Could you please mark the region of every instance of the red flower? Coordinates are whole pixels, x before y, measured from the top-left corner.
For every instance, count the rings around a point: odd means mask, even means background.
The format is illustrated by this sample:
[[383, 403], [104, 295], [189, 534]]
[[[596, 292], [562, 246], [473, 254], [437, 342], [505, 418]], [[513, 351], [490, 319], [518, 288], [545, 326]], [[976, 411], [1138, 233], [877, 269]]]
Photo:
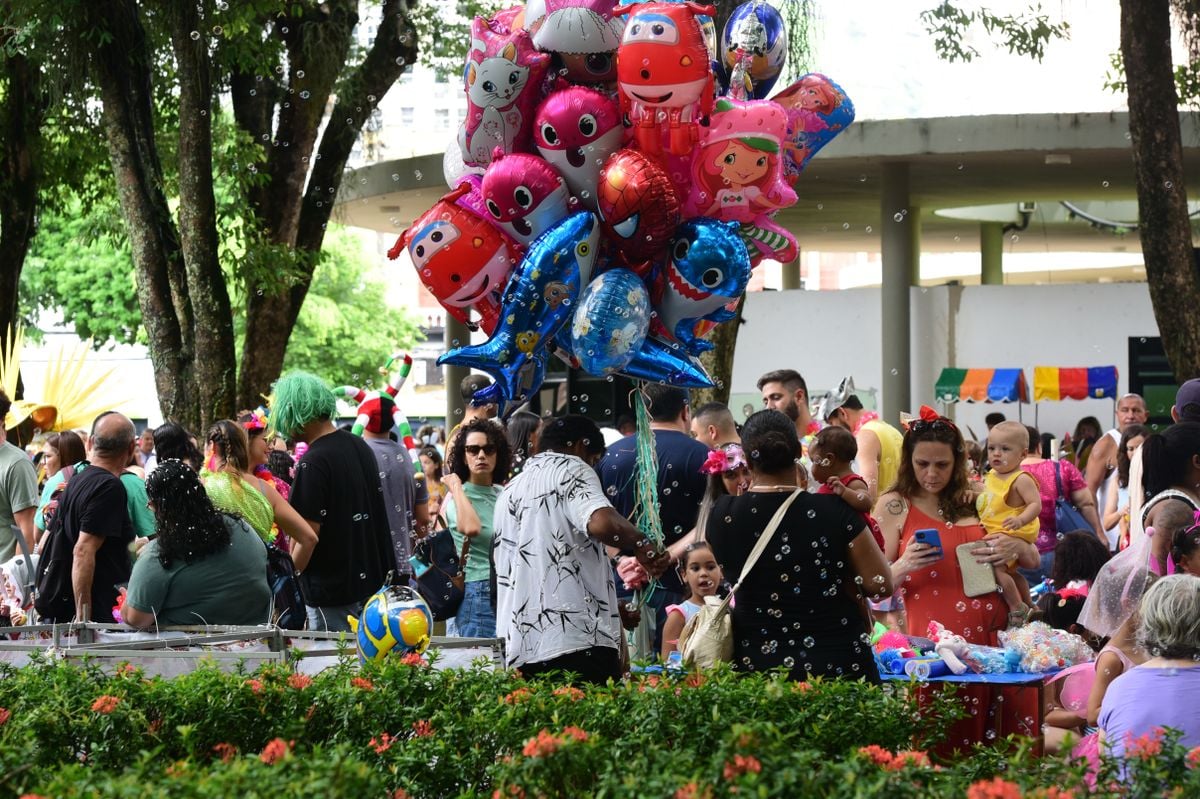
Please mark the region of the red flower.
[[1127, 734], [1125, 752], [1127, 758], [1148, 759], [1158, 756], [1162, 751], [1162, 740], [1164, 732], [1161, 727], [1156, 727], [1151, 732], [1135, 738], [1131, 734]]
[[1021, 799], [1021, 791], [1017, 785], [997, 777], [990, 780], [981, 780], [972, 784], [967, 791], [966, 799]]
[[264, 763], [270, 765], [275, 763], [288, 755], [294, 742], [290, 742], [277, 737], [268, 742], [260, 754], [260, 760]]
[[29, 793], [30, 794], [24, 794], [19, 797], [19, 799], [47, 799], [49, 798], [42, 795]]
[[163, 723], [161, 718], [156, 718], [149, 723], [148, 728], [148, 732], [151, 734], [157, 734], [161, 728]]
[[864, 756], [880, 767], [890, 768], [894, 760], [893, 754], [890, 751], [874, 744], [858, 748], [858, 753]]
[[118, 666], [115, 673], [119, 676], [126, 676], [136, 674], [136, 668], [131, 664], [126, 662]]
[[1189, 751], [1186, 756], [1186, 762], [1189, 767], [1195, 769], [1200, 769], [1200, 746], [1197, 746]]
[[515, 689], [503, 698], [503, 702], [506, 704], [516, 704], [526, 700], [531, 696], [531, 692], [526, 687], [520, 687]]
[[258, 694], [262, 693], [263, 689], [263, 684], [260, 680], [251, 678], [246, 680], [245, 684], [251, 689], [253, 693]]
[[542, 729], [536, 737], [528, 739], [525, 743], [522, 752], [526, 757], [543, 757], [553, 753], [558, 749], [562, 742], [562, 740], [550, 733], [546, 729]]
[[564, 686], [554, 690], [553, 693], [556, 696], [565, 696], [573, 701], [577, 701], [584, 698], [585, 694], [583, 691], [573, 686]]
[[1075, 795], [1073, 791], [1068, 789], [1061, 789], [1056, 786], [1052, 786], [1034, 793], [1038, 799], [1075, 799]]
[[221, 742], [213, 745], [213, 750], [223, 763], [229, 763], [238, 753], [237, 747], [227, 742]]
[[312, 685], [312, 678], [307, 675], [299, 673], [294, 673], [289, 676], [287, 681], [289, 686], [297, 690], [302, 690]]
[[120, 698], [112, 695], [102, 695], [95, 700], [91, 707], [92, 711], [105, 715], [114, 711], [120, 703]]
[[392, 795], [392, 799], [411, 799], [410, 795], [405, 789], [401, 788], [396, 788]]
[[762, 766], [759, 760], [752, 756], [735, 755], [733, 760], [726, 763], [723, 772], [724, 779], [728, 780], [732, 780], [743, 774], [751, 772], [760, 774]]
[[394, 740], [389, 733], [384, 732], [377, 738], [373, 737], [369, 742], [369, 746], [374, 750], [376, 754], [382, 754], [390, 748]]
[[401, 657], [400, 662], [404, 665], [415, 667], [428, 667], [429, 665], [428, 661], [423, 658], [418, 654], [414, 652], [410, 652]]
[[430, 722], [427, 720], [422, 719], [417, 721], [412, 724], [412, 728], [415, 736], [420, 738], [433, 736], [434, 730]]
[[0, 726], [3, 726], [10, 719], [11, 713], [7, 708], [0, 707]]
[[798, 692], [802, 693], [812, 690], [812, 685], [806, 681], [793, 684], [792, 692]]
[[700, 672], [694, 672], [689, 674], [685, 680], [685, 684], [690, 687], [697, 688], [705, 684], [707, 680], [706, 675]]
[[369, 692], [374, 690], [374, 684], [370, 679], [361, 677], [354, 677], [349, 681], [352, 687]]
[[928, 767], [930, 764], [928, 757], [924, 752], [918, 751], [909, 750], [896, 753], [891, 763], [885, 766], [888, 770], [899, 771], [909, 766], [918, 767]]

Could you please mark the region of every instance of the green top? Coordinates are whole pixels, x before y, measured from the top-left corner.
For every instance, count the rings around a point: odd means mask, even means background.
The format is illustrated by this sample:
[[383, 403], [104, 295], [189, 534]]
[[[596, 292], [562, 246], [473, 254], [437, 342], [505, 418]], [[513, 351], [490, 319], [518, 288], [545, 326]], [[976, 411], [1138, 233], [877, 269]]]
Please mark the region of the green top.
[[265, 546], [242, 520], [226, 516], [224, 520], [231, 535], [231, 546], [221, 551], [207, 555], [189, 564], [181, 560], [174, 561], [169, 569], [164, 569], [158, 558], [158, 540], [148, 543], [134, 564], [129, 582], [126, 602], [139, 611], [156, 614], [159, 626], [212, 624], [217, 625], [263, 625], [269, 620], [270, 594], [267, 582], [267, 552]]
[[[493, 535], [493, 523], [496, 501], [501, 491], [501, 486], [481, 486], [466, 482], [463, 491], [480, 519], [481, 525], [481, 532], [471, 539], [471, 546], [468, 555], [465, 578], [467, 582], [491, 580], [490, 562]], [[457, 527], [457, 511], [452, 496], [445, 501], [444, 512], [447, 524], [453, 535], [457, 552], [461, 552], [464, 537]]]
[[273, 529], [274, 519], [274, 510], [263, 492], [240, 476], [223, 471], [215, 472], [205, 471], [202, 476], [206, 492], [215, 507], [223, 512], [242, 517], [264, 541], [272, 542], [277, 535]]
[[[140, 537], [153, 538], [156, 533], [155, 520], [153, 514], [147, 506], [148, 498], [145, 488], [145, 481], [134, 473], [125, 472], [120, 476], [120, 480], [126, 491], [127, 501], [127, 510], [136, 535]], [[61, 471], [48, 479], [43, 489], [35, 516], [35, 526], [40, 531], [44, 531], [46, 527], [43, 513], [51, 498], [56, 487], [60, 485], [65, 478], [65, 471]], [[70, 466], [78, 472], [80, 464]]]

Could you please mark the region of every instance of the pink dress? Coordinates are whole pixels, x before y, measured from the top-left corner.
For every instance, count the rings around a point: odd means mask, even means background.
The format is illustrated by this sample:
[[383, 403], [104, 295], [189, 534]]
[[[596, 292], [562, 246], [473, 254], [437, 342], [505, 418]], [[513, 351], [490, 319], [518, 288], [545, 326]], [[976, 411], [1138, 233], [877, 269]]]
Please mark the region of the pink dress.
[[[1041, 511], [1039, 516], [1040, 528], [1036, 543], [1039, 553], [1052, 552], [1056, 546], [1058, 530], [1056, 526], [1055, 505], [1058, 494], [1054, 460], [1044, 460], [1040, 462], [1022, 465], [1022, 469], [1032, 475], [1038, 483], [1041, 502]], [[1075, 466], [1067, 461], [1059, 461], [1064, 494], [1068, 500], [1073, 492], [1086, 487], [1086, 482], [1083, 476]]]

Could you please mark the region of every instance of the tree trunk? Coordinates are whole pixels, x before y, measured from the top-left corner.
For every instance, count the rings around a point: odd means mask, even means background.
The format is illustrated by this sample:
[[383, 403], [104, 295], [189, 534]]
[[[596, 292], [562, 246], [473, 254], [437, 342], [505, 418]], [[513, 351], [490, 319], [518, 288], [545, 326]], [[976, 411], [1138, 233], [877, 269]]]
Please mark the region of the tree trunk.
[[[416, 33], [401, 0], [385, 0], [382, 19], [372, 47], [359, 67], [340, 84], [341, 90], [323, 134], [308, 180], [307, 191], [296, 196], [300, 204], [292, 241], [285, 239], [291, 230], [280, 226], [271, 240], [295, 246], [299, 256], [306, 256], [298, 280], [290, 286], [248, 293], [246, 340], [255, 344], [244, 348], [238, 378], [238, 402], [248, 404], [267, 392], [282, 369], [287, 343], [309, 288], [346, 163], [363, 124], [392, 85], [417, 57]], [[289, 168], [272, 173], [272, 186], [286, 174], [302, 175], [303, 162], [292, 162]], [[286, 183], [290, 190], [300, 189], [304, 181]], [[341, 19], [334, 11], [330, 19]]]
[[690, 391], [690, 403], [693, 408], [709, 402], [718, 402], [728, 405], [731, 388], [731, 381], [734, 357], [738, 334], [743, 321], [742, 314], [745, 302], [744, 294], [738, 303], [736, 317], [719, 325], [712, 330], [708, 338], [714, 345], [713, 349], [701, 355], [700, 359], [714, 381], [714, 387], [709, 389], [694, 389]]
[[194, 3], [182, 2], [173, 5], [171, 13], [171, 37], [179, 82], [179, 142], [178, 161], [180, 202], [179, 209], [180, 241], [189, 296], [191, 300], [194, 350], [193, 379], [199, 414], [199, 430], [205, 430], [213, 421], [233, 417], [236, 361], [230, 301], [220, 263], [213, 184], [211, 107], [213, 98], [208, 47], [202, 37], [194, 41], [189, 34], [202, 26]]
[[150, 52], [133, 0], [120, 0], [109, 3], [84, 3], [73, 38], [89, 53], [93, 78], [98, 87], [103, 107], [102, 118], [119, 198], [128, 231], [136, 271], [138, 300], [147, 334], [159, 403], [164, 415], [196, 430], [201, 420], [193, 366], [192, 307], [187, 285], [180, 242], [163, 187], [163, 173], [155, 141]]
[[[18, 321], [18, 287], [24, 260], [35, 231], [38, 193], [38, 156], [41, 146], [41, 128], [43, 120], [40, 70], [22, 54], [3, 58], [2, 66], [5, 88], [0, 94], [0, 239], [0, 359], [7, 355], [4, 351], [7, 331]], [[0, 35], [0, 45], [4, 44], [4, 36]]]
[[1200, 323], [1195, 318], [1195, 309], [1200, 306], [1200, 290], [1193, 252], [1185, 186], [1178, 105], [1171, 60], [1171, 29], [1169, 0], [1121, 0], [1121, 51], [1125, 65], [1134, 166], [1139, 209], [1139, 232], [1151, 298], [1164, 349], [1178, 382], [1200, 375]]

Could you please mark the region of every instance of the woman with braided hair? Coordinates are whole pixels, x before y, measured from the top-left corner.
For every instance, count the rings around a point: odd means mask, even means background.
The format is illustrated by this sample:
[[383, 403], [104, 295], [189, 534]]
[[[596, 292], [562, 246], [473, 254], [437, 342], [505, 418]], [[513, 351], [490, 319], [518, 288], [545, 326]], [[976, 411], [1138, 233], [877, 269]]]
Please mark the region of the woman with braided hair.
[[271, 543], [275, 536], [273, 525], [277, 524], [293, 541], [302, 545], [291, 550], [297, 571], [303, 571], [317, 541], [316, 534], [304, 519], [292, 508], [271, 483], [266, 482], [253, 473], [247, 434], [241, 425], [229, 420], [222, 420], [211, 426], [208, 436], [208, 457], [202, 475], [204, 486], [213, 504], [221, 511], [242, 517], [265, 542]]
[[125, 623], [140, 629], [176, 625], [252, 625], [269, 623], [271, 598], [266, 578], [267, 552], [259, 538], [242, 519], [222, 513], [213, 505], [194, 471], [178, 459], [162, 460], [146, 481], [147, 496], [156, 521], [156, 538], [146, 546], [133, 568], [121, 613]]

